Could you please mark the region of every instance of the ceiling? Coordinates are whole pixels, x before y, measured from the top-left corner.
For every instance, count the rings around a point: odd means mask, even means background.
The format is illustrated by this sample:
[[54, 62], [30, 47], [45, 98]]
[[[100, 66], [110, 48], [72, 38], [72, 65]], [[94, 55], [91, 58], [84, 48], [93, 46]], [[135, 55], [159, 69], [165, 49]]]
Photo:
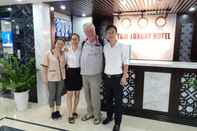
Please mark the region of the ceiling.
[[[18, 0], [0, 0], [0, 5], [18, 4], [27, 3], [31, 3], [44, 2], [49, 4], [50, 5], [55, 7], [55, 10], [58, 10], [59, 12], [63, 12], [63, 13], [67, 11], [71, 12], [73, 15], [80, 16], [85, 13], [88, 16], [93, 14], [100, 15], [112, 15], [115, 13], [125, 13], [123, 12], [130, 13], [140, 13], [145, 11], [148, 12], [153, 11], [157, 11], [157, 13], [165, 13], [167, 9], [168, 13], [187, 13], [190, 8], [191, 7], [195, 7], [197, 11], [197, 0], [62, 0], [22, 0], [22, 2], [15, 2]], [[60, 9], [59, 7], [62, 3], [66, 5], [66, 11]]]
[[105, 12], [109, 13], [120, 12], [135, 12], [148, 11], [152, 11], [156, 10], [161, 12], [167, 10], [171, 13], [183, 13], [187, 12], [189, 8], [195, 5], [196, 7], [197, 5], [197, 0], [95, 0], [95, 10], [98, 12]]
[[57, 1], [61, 1], [59, 0], [0, 0], [0, 6], [11, 5], [19, 4], [32, 3], [37, 3], [44, 2]]

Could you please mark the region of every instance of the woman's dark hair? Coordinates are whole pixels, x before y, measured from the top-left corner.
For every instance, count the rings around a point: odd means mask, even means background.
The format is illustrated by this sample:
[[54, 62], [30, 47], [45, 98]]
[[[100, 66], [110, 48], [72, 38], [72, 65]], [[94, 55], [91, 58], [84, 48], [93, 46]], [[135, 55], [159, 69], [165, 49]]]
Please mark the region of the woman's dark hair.
[[65, 43], [65, 39], [63, 38], [58, 38], [58, 36], [55, 40], [54, 45], [58, 42], [56, 41], [60, 41], [58, 40], [63, 41], [63, 43]]
[[117, 31], [117, 27], [114, 25], [109, 25], [107, 26], [105, 31], [107, 31], [112, 28], [115, 29], [116, 33]]
[[56, 44], [58, 40], [63, 41], [63, 43], [65, 43], [65, 39], [63, 38], [56, 37], [54, 43], [52, 45], [51, 49], [54, 49]]
[[78, 40], [80, 40], [80, 36], [76, 33], [74, 33], [71, 35], [71, 39], [73, 35], [74, 37], [74, 35], [78, 37]]

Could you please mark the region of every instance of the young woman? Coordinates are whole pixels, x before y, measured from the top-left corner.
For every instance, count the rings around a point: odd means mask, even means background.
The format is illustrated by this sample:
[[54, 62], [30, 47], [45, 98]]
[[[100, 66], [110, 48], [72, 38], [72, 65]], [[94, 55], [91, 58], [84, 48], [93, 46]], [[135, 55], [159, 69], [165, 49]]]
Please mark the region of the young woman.
[[65, 53], [65, 57], [67, 65], [67, 69], [66, 74], [67, 78], [66, 80], [67, 84], [66, 85], [67, 93], [67, 97], [68, 115], [68, 121], [70, 124], [74, 124], [76, 119], [78, 118], [78, 114], [76, 112], [79, 101], [80, 92], [82, 85], [82, 79], [80, 73], [80, 63], [81, 49], [79, 46], [79, 35], [75, 33], [73, 33], [71, 39], [71, 45], [70, 47], [66, 49]]
[[44, 78], [43, 79], [46, 87], [48, 87], [49, 95], [49, 104], [51, 111], [51, 117], [53, 120], [56, 119], [61, 118], [60, 109], [61, 103], [61, 99], [62, 91], [64, 86], [65, 72], [65, 60], [64, 53], [62, 50], [62, 49], [64, 46], [64, 40], [60, 39], [57, 39], [55, 42], [54, 48], [50, 50], [44, 55], [44, 59], [42, 64], [43, 68], [43, 74]]

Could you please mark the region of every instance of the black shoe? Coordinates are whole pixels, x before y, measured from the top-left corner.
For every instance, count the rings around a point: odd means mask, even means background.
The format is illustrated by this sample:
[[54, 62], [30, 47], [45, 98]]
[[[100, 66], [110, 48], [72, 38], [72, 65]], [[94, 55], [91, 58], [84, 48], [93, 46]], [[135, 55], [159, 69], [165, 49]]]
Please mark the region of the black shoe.
[[74, 117], [70, 117], [69, 116], [68, 121], [70, 124], [74, 124], [75, 122], [75, 118]]
[[76, 112], [72, 114], [73, 118], [76, 119], [79, 117], [78, 112], [77, 114]]
[[103, 120], [102, 124], [106, 125], [107, 124], [112, 121], [112, 118], [105, 118], [107, 119]]
[[51, 117], [54, 121], [56, 118], [56, 112], [52, 112], [51, 115]]
[[56, 118], [57, 119], [62, 118], [62, 116], [59, 111], [57, 111], [55, 112]]
[[113, 128], [113, 131], [120, 131], [120, 125], [116, 124], [115, 124]]

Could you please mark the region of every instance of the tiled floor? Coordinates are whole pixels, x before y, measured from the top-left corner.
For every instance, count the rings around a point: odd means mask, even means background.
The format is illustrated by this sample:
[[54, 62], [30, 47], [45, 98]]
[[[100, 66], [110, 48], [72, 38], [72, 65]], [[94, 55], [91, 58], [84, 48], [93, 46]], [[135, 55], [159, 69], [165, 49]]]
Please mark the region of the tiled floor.
[[[13, 100], [2, 98], [0, 98], [0, 119], [6, 116], [12, 118], [44, 125], [63, 129], [71, 131], [111, 131], [113, 126], [113, 123], [108, 124], [110, 125], [105, 126], [101, 124], [96, 126], [92, 124], [92, 121], [84, 122], [82, 122], [79, 118], [74, 125], [68, 124], [68, 123], [65, 116], [66, 116], [66, 109], [64, 105], [62, 108], [62, 112], [64, 116], [62, 120], [54, 121], [50, 119], [48, 106], [45, 105], [43, 106], [36, 104], [30, 104], [29, 109], [23, 112], [17, 112], [15, 109], [15, 105], [13, 101]], [[123, 118], [123, 122], [121, 127], [121, 131], [167, 131], [165, 130], [172, 131], [196, 131], [197, 129], [197, 128], [192, 127], [188, 126], [169, 123], [157, 121], [146, 119], [129, 116], [124, 116]], [[0, 126], [4, 125], [17, 128], [22, 129], [29, 131], [55, 131], [55, 129], [52, 129], [36, 125], [29, 124], [21, 122], [8, 119], [2, 119], [4, 120], [0, 120]], [[82, 99], [79, 106], [79, 114], [84, 114], [85, 112], [85, 103], [83, 97]]]

